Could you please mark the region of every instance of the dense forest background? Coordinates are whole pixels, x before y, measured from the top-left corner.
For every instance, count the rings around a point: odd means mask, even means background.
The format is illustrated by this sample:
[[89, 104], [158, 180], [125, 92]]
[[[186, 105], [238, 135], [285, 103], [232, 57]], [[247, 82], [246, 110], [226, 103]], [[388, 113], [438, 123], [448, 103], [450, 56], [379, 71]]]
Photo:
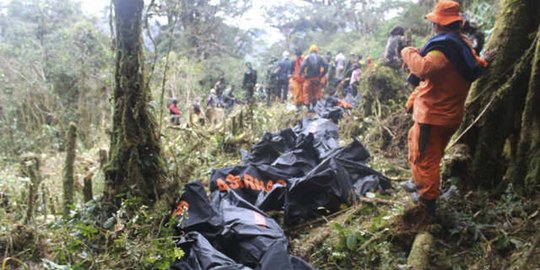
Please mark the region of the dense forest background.
[[[429, 34], [430, 26], [422, 21], [422, 16], [432, 7], [433, 1], [408, 2], [388, 0], [384, 1], [299, 1], [270, 7], [264, 11], [264, 19], [281, 33], [284, 39], [274, 42], [262, 39], [264, 29], [249, 29], [225, 23], [239, 17], [250, 8], [250, 1], [225, 1], [217, 5], [207, 1], [153, 1], [146, 6], [143, 14], [145, 54], [148, 70], [148, 82], [154, 98], [156, 111], [163, 109], [163, 99], [174, 96], [186, 101], [196, 96], [205, 96], [218, 78], [223, 77], [232, 84], [240, 86], [244, 62], [253, 59], [263, 81], [266, 67], [271, 57], [280, 58], [283, 50], [306, 49], [312, 43], [320, 45], [324, 53], [330, 50], [334, 55], [340, 50], [378, 59], [382, 52], [390, 29], [397, 23], [409, 29], [418, 45]], [[0, 54], [2, 58], [2, 115], [2, 138], [0, 142], [5, 153], [18, 154], [28, 151], [41, 152], [49, 149], [62, 150], [68, 122], [73, 121], [78, 125], [82, 146], [89, 148], [106, 139], [105, 132], [110, 116], [110, 96], [112, 84], [114, 40], [111, 35], [112, 25], [109, 20], [108, 12], [101, 17], [85, 14], [77, 2], [64, 0], [48, 1], [12, 1], [1, 6], [0, 21]], [[493, 25], [497, 1], [473, 1], [464, 5], [467, 11], [487, 32]]]

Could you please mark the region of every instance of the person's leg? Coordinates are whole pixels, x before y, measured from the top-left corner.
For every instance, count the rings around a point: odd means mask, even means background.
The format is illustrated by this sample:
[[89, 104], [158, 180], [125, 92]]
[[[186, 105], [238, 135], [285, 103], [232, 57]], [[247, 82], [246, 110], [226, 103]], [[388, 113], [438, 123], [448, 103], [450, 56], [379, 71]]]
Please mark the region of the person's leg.
[[254, 93], [255, 89], [254, 85], [248, 87], [249, 95], [248, 104], [252, 104], [254, 100]]
[[287, 102], [289, 89], [289, 85], [288, 80], [284, 80], [283, 85], [282, 92], [283, 90], [282, 95], [283, 95], [282, 98], [283, 102]]
[[303, 85], [299, 82], [296, 80], [291, 80], [290, 82], [294, 100], [294, 104], [296, 105], [297, 109], [297, 111], [300, 111], [303, 104]]
[[311, 79], [307, 79], [304, 81], [302, 93], [303, 95], [303, 103], [307, 106], [309, 106], [310, 102], [310, 93], [312, 85], [312, 81]]
[[420, 201], [426, 204], [431, 215], [435, 214], [435, 200], [440, 196], [440, 164], [443, 157], [445, 148], [456, 129], [454, 126], [450, 127], [434, 125], [426, 125], [415, 123], [409, 132], [409, 161], [412, 170], [413, 180], [417, 189]]
[[316, 104], [322, 97], [322, 90], [324, 85], [320, 80], [316, 80], [315, 83], [314, 91], [313, 95], [314, 99], [313, 103]]

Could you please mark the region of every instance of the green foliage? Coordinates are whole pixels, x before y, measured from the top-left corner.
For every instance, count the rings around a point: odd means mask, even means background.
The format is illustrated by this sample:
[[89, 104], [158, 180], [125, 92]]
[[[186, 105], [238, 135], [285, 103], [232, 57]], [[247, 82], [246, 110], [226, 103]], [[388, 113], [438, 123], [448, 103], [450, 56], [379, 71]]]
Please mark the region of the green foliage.
[[363, 109], [364, 117], [370, 116], [374, 116], [381, 119], [387, 116], [398, 109], [402, 108], [408, 93], [403, 76], [402, 72], [403, 71], [380, 65], [378, 65], [372, 68], [368, 68], [364, 73], [360, 80], [358, 88], [363, 98], [362, 107]]
[[[52, 141], [51, 145], [53, 149], [62, 149], [58, 142], [64, 139], [64, 128], [70, 120], [79, 122], [81, 136], [83, 143], [95, 143], [100, 136], [90, 136], [91, 133], [97, 134], [107, 110], [99, 110], [107, 107], [105, 103], [107, 98], [103, 91], [106, 87], [108, 78], [110, 53], [106, 48], [107, 42], [103, 33], [99, 31], [92, 18], [83, 16], [79, 5], [69, 0], [49, 0], [45, 1], [27, 0], [13, 0], [5, 7], [6, 17], [0, 17], [0, 25], [10, 25], [0, 32], [0, 66], [2, 70], [0, 78], [0, 99], [4, 105], [0, 114], [3, 132], [0, 138], [0, 144], [5, 144], [10, 151], [15, 153], [40, 150], [44, 141]], [[18, 132], [24, 132], [25, 136], [20, 136]]]
[[381, 207], [361, 204], [354, 206], [354, 212], [345, 215], [347, 218], [343, 220], [339, 218], [330, 224], [332, 232], [329, 240], [324, 242], [322, 246], [318, 248], [313, 257], [315, 266], [325, 269], [343, 269], [347, 268], [356, 269], [391, 269], [397, 265], [405, 263], [405, 259], [398, 246], [394, 245], [391, 239], [391, 233], [389, 227], [391, 227], [391, 221], [403, 210], [396, 206], [392, 207]]
[[[51, 224], [51, 244], [54, 262], [49, 261], [47, 265], [68, 265], [73, 269], [102, 269], [106, 267], [114, 269], [168, 269], [170, 264], [183, 256], [183, 251], [175, 246], [172, 236], [172, 225], [162, 224], [168, 215], [168, 210], [153, 210], [141, 205], [139, 200], [126, 200], [118, 211], [102, 225], [99, 221], [103, 219], [101, 205], [93, 200], [89, 202], [81, 208], [74, 209], [68, 220], [60, 220]], [[99, 265], [93, 264], [97, 260], [101, 261]]]

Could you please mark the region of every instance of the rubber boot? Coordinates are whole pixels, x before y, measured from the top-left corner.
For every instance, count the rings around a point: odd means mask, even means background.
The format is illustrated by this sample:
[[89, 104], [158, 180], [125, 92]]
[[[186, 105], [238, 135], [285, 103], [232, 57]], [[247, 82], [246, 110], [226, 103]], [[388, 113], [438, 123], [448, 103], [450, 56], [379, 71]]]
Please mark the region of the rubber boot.
[[310, 103], [309, 106], [309, 112], [314, 113], [315, 112], [314, 107], [315, 109], [315, 103]]
[[407, 180], [409, 181], [402, 182], [400, 185], [406, 192], [411, 193], [416, 192], [417, 190], [416, 186], [412, 180]]

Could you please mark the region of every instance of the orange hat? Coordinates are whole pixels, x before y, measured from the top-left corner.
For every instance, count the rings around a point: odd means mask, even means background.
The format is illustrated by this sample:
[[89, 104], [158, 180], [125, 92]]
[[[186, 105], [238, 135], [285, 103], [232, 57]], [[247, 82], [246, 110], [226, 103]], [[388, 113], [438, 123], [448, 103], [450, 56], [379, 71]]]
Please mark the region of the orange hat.
[[464, 21], [463, 17], [460, 16], [460, 4], [454, 1], [444, 0], [440, 0], [435, 6], [433, 11], [429, 13], [425, 16], [428, 20], [432, 22], [440, 25], [445, 26], [457, 21]]

